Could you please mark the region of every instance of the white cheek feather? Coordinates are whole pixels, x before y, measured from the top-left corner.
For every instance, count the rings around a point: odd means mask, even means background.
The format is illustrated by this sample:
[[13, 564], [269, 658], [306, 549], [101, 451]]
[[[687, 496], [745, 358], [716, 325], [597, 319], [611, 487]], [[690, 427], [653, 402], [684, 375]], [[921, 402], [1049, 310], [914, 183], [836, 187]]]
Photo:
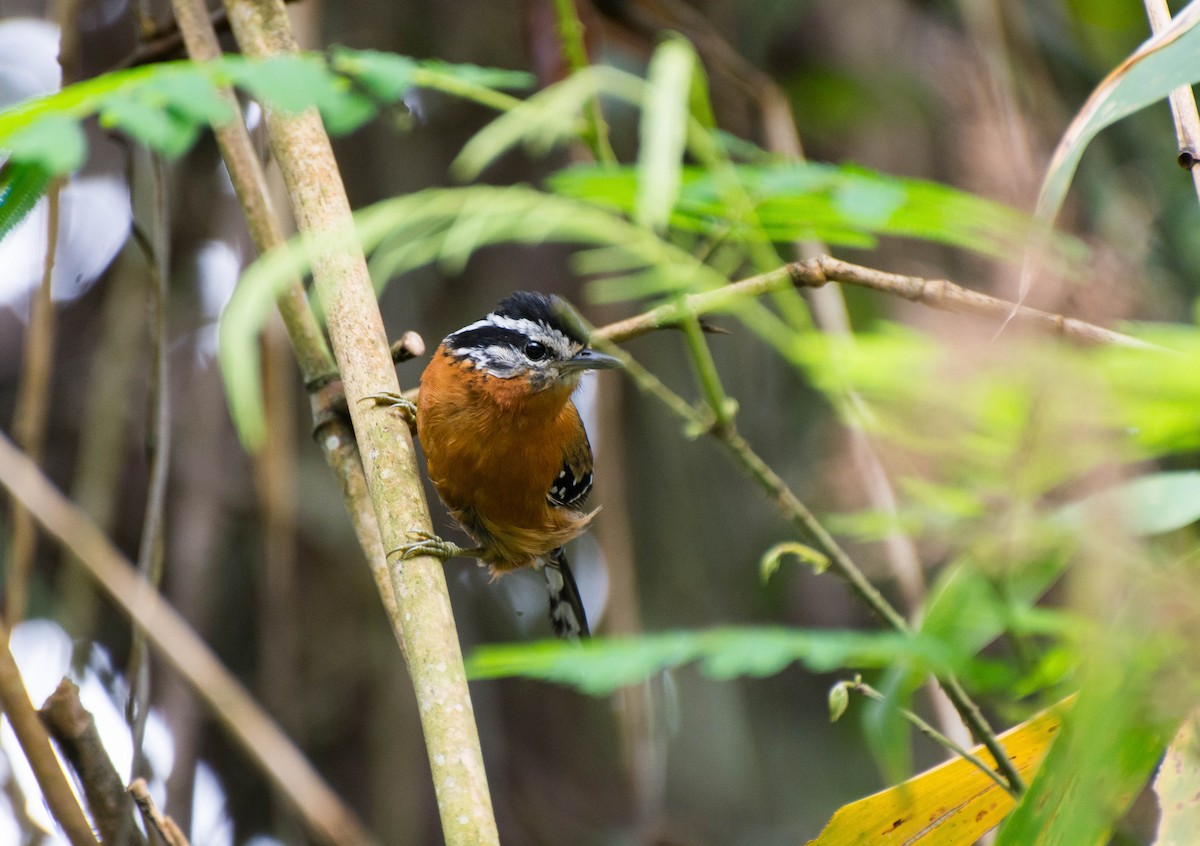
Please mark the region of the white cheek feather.
[[[459, 330], [448, 337], [448, 341], [457, 336], [490, 326], [518, 333], [526, 339], [542, 343], [552, 351], [554, 360], [565, 361], [577, 354], [583, 345], [573, 340], [558, 330], [543, 323], [525, 318], [512, 318], [493, 313]], [[452, 347], [454, 354], [470, 363], [472, 367], [482, 370], [498, 378], [511, 378], [527, 372], [541, 373], [549, 370], [546, 363], [531, 363], [520, 349], [504, 344], [485, 347]]]

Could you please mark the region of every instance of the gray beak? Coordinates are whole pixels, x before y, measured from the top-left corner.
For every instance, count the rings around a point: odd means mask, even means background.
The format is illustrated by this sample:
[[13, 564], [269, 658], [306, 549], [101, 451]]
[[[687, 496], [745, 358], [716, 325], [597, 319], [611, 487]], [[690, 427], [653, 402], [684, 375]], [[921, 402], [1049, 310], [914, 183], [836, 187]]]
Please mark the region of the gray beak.
[[597, 370], [618, 368], [622, 366], [622, 361], [614, 356], [596, 351], [586, 347], [578, 353], [574, 357], [559, 364], [560, 370], [567, 372], [587, 370]]

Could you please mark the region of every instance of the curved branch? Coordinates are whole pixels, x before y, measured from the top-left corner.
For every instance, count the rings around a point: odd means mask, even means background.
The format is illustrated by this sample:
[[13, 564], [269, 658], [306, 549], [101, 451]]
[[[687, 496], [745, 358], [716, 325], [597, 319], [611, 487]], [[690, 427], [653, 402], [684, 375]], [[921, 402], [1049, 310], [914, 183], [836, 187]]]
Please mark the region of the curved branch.
[[788, 286], [819, 288], [830, 282], [856, 285], [923, 304], [940, 310], [988, 317], [1032, 328], [1079, 342], [1153, 348], [1150, 344], [1128, 335], [1077, 319], [1032, 308], [970, 290], [945, 279], [929, 279], [886, 272], [823, 256], [788, 264], [774, 270], [710, 291], [692, 294], [642, 314], [606, 326], [596, 331], [601, 337], [620, 342], [661, 328], [678, 325], [687, 315], [702, 315], [727, 309], [735, 300], [748, 296], [757, 296]]

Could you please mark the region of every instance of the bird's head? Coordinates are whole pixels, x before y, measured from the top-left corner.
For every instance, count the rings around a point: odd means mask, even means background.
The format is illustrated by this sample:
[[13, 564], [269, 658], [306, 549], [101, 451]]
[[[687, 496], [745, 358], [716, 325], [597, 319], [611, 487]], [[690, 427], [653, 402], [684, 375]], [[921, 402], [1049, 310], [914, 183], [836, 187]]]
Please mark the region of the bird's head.
[[503, 300], [485, 317], [452, 333], [443, 340], [443, 347], [448, 355], [488, 377], [505, 380], [517, 380], [534, 393], [554, 389], [572, 390], [586, 371], [619, 367], [622, 363], [616, 357], [590, 349], [581, 327], [566, 303], [556, 296], [532, 292], [516, 292]]

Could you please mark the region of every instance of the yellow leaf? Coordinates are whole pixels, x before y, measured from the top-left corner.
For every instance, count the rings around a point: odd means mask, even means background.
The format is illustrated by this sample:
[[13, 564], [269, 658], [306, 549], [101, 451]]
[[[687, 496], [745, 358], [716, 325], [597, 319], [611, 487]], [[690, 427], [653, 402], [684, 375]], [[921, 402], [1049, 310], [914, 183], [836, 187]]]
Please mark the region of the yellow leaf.
[[[1001, 821], [1015, 805], [1015, 800], [994, 781], [969, 762], [957, 757], [889, 789], [844, 806], [836, 812], [818, 838], [809, 842], [809, 846], [889, 846], [893, 844], [918, 844], [924, 846], [968, 846]], [[1074, 697], [1069, 697], [999, 736], [1016, 769], [1026, 781], [1035, 773], [1061, 725], [1063, 711]], [[981, 745], [972, 752], [989, 764], [995, 763], [993, 757]]]

